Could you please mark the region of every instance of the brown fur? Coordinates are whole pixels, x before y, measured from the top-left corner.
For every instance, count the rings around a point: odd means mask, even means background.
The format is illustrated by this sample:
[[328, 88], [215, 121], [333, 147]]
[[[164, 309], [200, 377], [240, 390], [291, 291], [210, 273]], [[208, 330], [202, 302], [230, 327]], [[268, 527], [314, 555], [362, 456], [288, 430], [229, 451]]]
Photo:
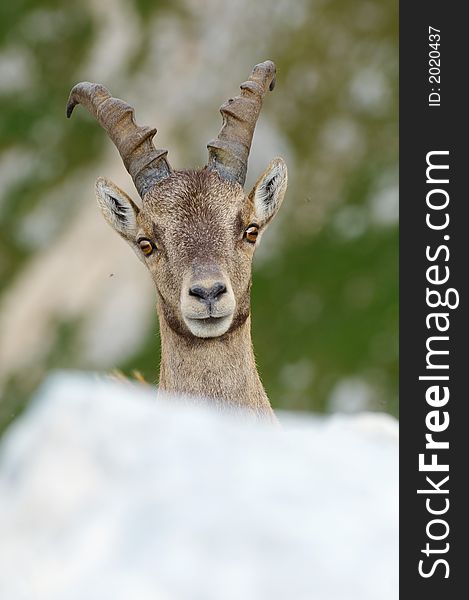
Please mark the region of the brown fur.
[[[247, 408], [260, 415], [270, 415], [272, 411], [256, 369], [250, 334], [250, 294], [251, 264], [254, 247], [243, 239], [244, 230], [253, 221], [252, 202], [248, 202], [240, 185], [223, 181], [215, 172], [205, 170], [177, 172], [154, 188], [144, 203], [145, 208], [140, 220], [142, 231], [154, 241], [160, 251], [148, 264], [158, 290], [158, 311], [161, 335], [161, 349], [160, 388], [167, 391], [212, 399], [218, 403]], [[215, 263], [224, 270], [231, 280], [236, 299], [236, 311], [230, 329], [222, 337], [203, 339], [192, 336], [179, 314], [180, 287], [188, 264], [196, 269], [207, 263]], [[152, 238], [156, 232], [159, 238]]]
[[[282, 200], [275, 197], [265, 199], [266, 213], [262, 213], [263, 204], [256, 203], [256, 188], [248, 197], [238, 183], [225, 180], [214, 171], [204, 169], [199, 171], [177, 171], [153, 186], [144, 197], [141, 210], [113, 184], [105, 180], [97, 181], [98, 199], [107, 219], [131, 245], [149, 269], [157, 291], [157, 310], [160, 322], [161, 346], [160, 388], [168, 392], [206, 399], [223, 408], [243, 408], [257, 417], [276, 420], [257, 372], [250, 334], [250, 308], [251, 266], [256, 244], [246, 241], [245, 229], [256, 222], [262, 232]], [[188, 291], [195, 283], [208, 289], [215, 282], [225, 283], [227, 289], [209, 310], [221, 310], [220, 314], [205, 315], [206, 305]], [[205, 320], [221, 324], [226, 313], [229, 323], [213, 336], [205, 338]], [[142, 238], [150, 240], [156, 248], [150, 256], [144, 256], [137, 242]], [[266, 188], [272, 185], [272, 170], [278, 163], [274, 161], [264, 174], [266, 183], [257, 197], [264, 197]], [[280, 187], [282, 198], [286, 182], [286, 171]], [[255, 186], [262, 186], [263, 177]]]

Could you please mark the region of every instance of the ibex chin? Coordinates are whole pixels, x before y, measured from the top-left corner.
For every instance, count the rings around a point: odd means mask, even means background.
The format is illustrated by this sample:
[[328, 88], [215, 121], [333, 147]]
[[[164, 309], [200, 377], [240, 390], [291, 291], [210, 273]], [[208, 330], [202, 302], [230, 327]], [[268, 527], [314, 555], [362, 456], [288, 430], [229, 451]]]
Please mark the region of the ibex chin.
[[223, 104], [220, 110], [224, 121], [218, 137], [208, 144], [208, 164], [201, 170], [173, 171], [168, 163], [166, 150], [155, 149], [152, 140], [157, 130], [136, 125], [133, 107], [112, 96], [102, 85], [85, 82], [77, 84], [71, 91], [67, 106], [68, 118], [77, 104], [82, 104], [106, 131], [117, 148], [142, 200], [141, 208], [111, 181], [100, 177], [96, 183], [97, 200], [106, 220], [131, 246], [150, 272], [156, 287], [161, 340], [160, 390], [212, 400], [219, 406], [244, 408], [261, 418], [276, 419], [257, 372], [250, 334], [250, 307], [251, 265], [255, 249], [263, 233], [281, 205], [287, 186], [287, 168], [282, 158], [273, 159], [248, 196], [243, 190], [252, 138], [265, 93], [275, 85], [275, 64], [268, 60], [254, 67], [248, 81], [241, 85], [241, 94]]

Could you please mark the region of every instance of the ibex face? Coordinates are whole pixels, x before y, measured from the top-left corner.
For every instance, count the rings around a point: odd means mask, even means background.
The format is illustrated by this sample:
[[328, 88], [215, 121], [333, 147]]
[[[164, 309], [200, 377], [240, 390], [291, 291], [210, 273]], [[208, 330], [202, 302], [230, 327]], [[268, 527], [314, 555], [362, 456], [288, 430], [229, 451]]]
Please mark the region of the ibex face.
[[151, 189], [145, 197], [142, 209], [138, 209], [129, 197], [108, 180], [99, 179], [96, 187], [98, 202], [107, 221], [127, 240], [150, 271], [157, 288], [161, 310], [168, 324], [179, 333], [203, 338], [220, 336], [244, 322], [249, 315], [251, 268], [253, 254], [263, 232], [280, 205], [285, 191], [287, 179], [285, 164], [281, 159], [275, 159], [247, 197], [239, 184], [222, 179], [216, 171], [209, 170], [174, 172]]
[[251, 261], [260, 237], [282, 202], [287, 183], [286, 165], [281, 158], [274, 159], [247, 196], [243, 190], [249, 151], [255, 126], [265, 92], [273, 87], [275, 68], [271, 61], [256, 66], [248, 82], [242, 84], [240, 96], [230, 100], [222, 106], [223, 125], [218, 138], [209, 144], [209, 164], [201, 171], [172, 171], [166, 159], [166, 151], [155, 149], [151, 141], [156, 131], [135, 125], [133, 109], [121, 101], [111, 97], [105, 88], [96, 84], [80, 83], [72, 90], [67, 111], [69, 116], [77, 103], [83, 103], [104, 127], [118, 148], [142, 198], [141, 208], [109, 180], [99, 178], [96, 185], [98, 203], [107, 221], [132, 247], [149, 269], [157, 289], [161, 316], [174, 331], [186, 337], [212, 338], [221, 336], [243, 324], [249, 316], [250, 304]]

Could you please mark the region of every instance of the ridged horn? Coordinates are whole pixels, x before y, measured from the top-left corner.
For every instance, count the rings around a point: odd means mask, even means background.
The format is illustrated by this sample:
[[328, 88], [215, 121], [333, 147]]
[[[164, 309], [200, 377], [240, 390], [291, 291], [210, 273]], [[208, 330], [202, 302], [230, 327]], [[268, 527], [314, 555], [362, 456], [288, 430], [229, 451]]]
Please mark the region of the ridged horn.
[[209, 155], [208, 168], [216, 171], [225, 179], [236, 181], [243, 186], [246, 178], [248, 159], [255, 127], [261, 110], [264, 96], [267, 91], [274, 89], [276, 69], [275, 64], [271, 61], [266, 61], [255, 66], [248, 80], [240, 86], [241, 91], [240, 95], [230, 99], [221, 106], [220, 110], [223, 120], [222, 126], [217, 138], [207, 144]]
[[82, 82], [72, 88], [67, 104], [66, 114], [69, 119], [77, 104], [82, 104], [105, 130], [117, 148], [127, 170], [131, 176], [139, 194], [143, 198], [145, 194], [152, 186], [171, 174], [171, 168], [166, 158], [167, 150], [154, 148], [152, 140], [157, 130], [146, 126], [138, 126], [135, 121], [134, 109], [130, 105], [119, 99], [113, 98], [107, 89], [101, 84]]

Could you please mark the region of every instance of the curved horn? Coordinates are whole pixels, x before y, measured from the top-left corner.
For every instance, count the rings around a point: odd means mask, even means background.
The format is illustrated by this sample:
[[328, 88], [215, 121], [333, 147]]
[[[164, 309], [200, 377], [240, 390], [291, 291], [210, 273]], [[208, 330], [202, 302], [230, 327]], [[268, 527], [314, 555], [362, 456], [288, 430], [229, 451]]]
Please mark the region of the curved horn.
[[253, 134], [262, 106], [263, 99], [266, 92], [274, 89], [276, 69], [275, 64], [271, 61], [266, 61], [255, 66], [248, 80], [240, 85], [241, 95], [230, 99], [219, 108], [223, 118], [223, 123], [217, 138], [208, 144], [209, 156], [208, 168], [216, 171], [226, 179], [237, 181], [243, 186], [246, 178], [248, 160]]
[[135, 121], [134, 110], [131, 106], [119, 99], [113, 98], [105, 87], [99, 84], [83, 82], [72, 87], [67, 105], [66, 113], [69, 118], [77, 104], [82, 104], [94, 117], [105, 130], [119, 151], [125, 166], [132, 178], [139, 194], [142, 198], [153, 185], [171, 173], [171, 168], [166, 159], [167, 150], [155, 149], [152, 139], [156, 133], [156, 129], [138, 126]]

